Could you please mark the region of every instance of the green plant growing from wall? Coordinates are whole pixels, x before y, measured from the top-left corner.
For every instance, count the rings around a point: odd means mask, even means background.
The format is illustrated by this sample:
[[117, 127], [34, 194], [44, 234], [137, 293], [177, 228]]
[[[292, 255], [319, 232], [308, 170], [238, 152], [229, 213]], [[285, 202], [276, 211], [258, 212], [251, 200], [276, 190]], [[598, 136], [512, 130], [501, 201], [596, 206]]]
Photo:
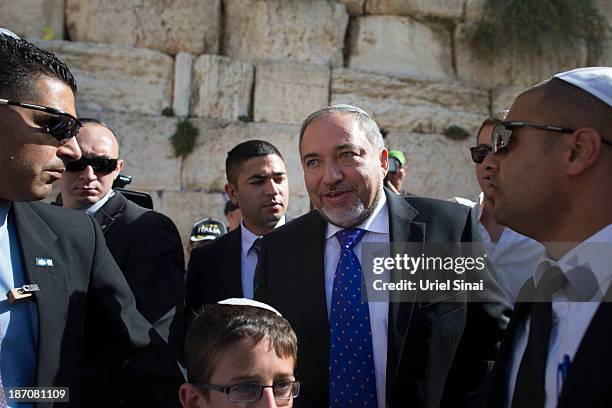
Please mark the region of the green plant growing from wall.
[[451, 125], [444, 131], [444, 135], [448, 138], [452, 140], [465, 140], [469, 138], [470, 137], [470, 133], [461, 127], [455, 125]]
[[184, 158], [193, 152], [197, 139], [199, 136], [199, 129], [193, 126], [187, 118], [177, 123], [175, 133], [170, 138], [172, 145], [174, 149], [175, 157], [179, 157]]
[[569, 47], [574, 49], [584, 40], [595, 57], [601, 54], [604, 41], [612, 36], [612, 29], [591, 0], [485, 0], [484, 9], [480, 20], [474, 24], [466, 26], [466, 35], [475, 58], [490, 62], [501, 55], [528, 58], [533, 55], [539, 54], [548, 49], [565, 49]]

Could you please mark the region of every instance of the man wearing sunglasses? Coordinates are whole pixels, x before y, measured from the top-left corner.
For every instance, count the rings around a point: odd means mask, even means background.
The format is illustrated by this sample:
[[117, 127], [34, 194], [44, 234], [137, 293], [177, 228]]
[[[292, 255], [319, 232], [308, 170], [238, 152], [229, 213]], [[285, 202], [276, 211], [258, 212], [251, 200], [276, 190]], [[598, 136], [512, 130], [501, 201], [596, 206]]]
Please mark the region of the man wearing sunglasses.
[[84, 211], [94, 217], [101, 226], [108, 248], [125, 276], [135, 296], [138, 310], [174, 348], [177, 353], [182, 354], [184, 281], [184, 256], [179, 232], [171, 219], [162, 214], [142, 207], [129, 200], [121, 193], [112, 189], [113, 183], [124, 166], [124, 160], [119, 159], [119, 145], [114, 131], [105, 123], [96, 119], [82, 118], [83, 127], [75, 138], [83, 155], [79, 159], [66, 162], [66, 172], [58, 183], [64, 207]]
[[[0, 30], [0, 217], [0, 407], [15, 407], [16, 400], [9, 400], [2, 387], [69, 387], [69, 401], [65, 407], [117, 406], [122, 399], [127, 406], [177, 406], [176, 391], [181, 382], [177, 364], [168, 347], [136, 309], [134, 299], [128, 285], [105, 245], [101, 230], [92, 218], [80, 213], [32, 201], [44, 199], [51, 190], [51, 184], [61, 178], [68, 162], [81, 159], [81, 152], [74, 138], [81, 126], [75, 115], [76, 83], [67, 66], [51, 53], [39, 49], [4, 29]], [[119, 385], [96, 393], [90, 370], [85, 370], [86, 362], [97, 356], [95, 346], [104, 343], [109, 351], [104, 360], [113, 363], [113, 375]], [[29, 403], [18, 407], [31, 407]]]
[[475, 164], [475, 170], [476, 178], [481, 190], [476, 202], [459, 198], [455, 198], [457, 201], [475, 208], [479, 230], [482, 236], [489, 262], [493, 267], [499, 285], [503, 288], [511, 303], [515, 302], [521, 287], [528, 278], [533, 275], [543, 251], [543, 247], [535, 241], [507, 227], [496, 222], [493, 216], [493, 209], [495, 202], [491, 194], [493, 188], [492, 183], [492, 176], [497, 167], [497, 163], [493, 158], [491, 143], [491, 137], [495, 126], [501, 124], [502, 120], [492, 116], [484, 121], [477, 134], [476, 146], [470, 148], [471, 156]]
[[484, 407], [607, 407], [612, 406], [610, 387], [611, 348], [612, 294], [612, 136], [612, 67], [591, 67], [564, 72], [522, 93], [514, 102], [505, 121], [495, 127], [492, 138], [492, 153], [488, 156], [495, 164], [491, 179], [491, 195], [494, 201], [493, 215], [497, 221], [542, 243], [546, 250], [537, 269], [523, 287], [488, 385], [483, 403]]

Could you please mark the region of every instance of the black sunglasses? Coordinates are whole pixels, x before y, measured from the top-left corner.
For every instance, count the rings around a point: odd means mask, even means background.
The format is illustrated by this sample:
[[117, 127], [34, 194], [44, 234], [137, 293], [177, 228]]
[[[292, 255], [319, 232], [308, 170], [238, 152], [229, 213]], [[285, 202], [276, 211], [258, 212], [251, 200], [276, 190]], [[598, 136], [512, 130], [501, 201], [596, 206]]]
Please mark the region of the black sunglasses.
[[[542, 130], [563, 133], [574, 133], [576, 129], [548, 125], [534, 124], [517, 121], [512, 121], [508, 122], [502, 122], [494, 127], [492, 134], [492, 150], [494, 154], [501, 152], [507, 149], [511, 139], [513, 129], [529, 127]], [[602, 138], [602, 143], [612, 146], [612, 142], [607, 141]]]
[[106, 157], [93, 157], [89, 158], [82, 156], [79, 160], [71, 161], [66, 164], [66, 170], [72, 172], [79, 172], [83, 170], [88, 166], [91, 166], [94, 172], [99, 173], [108, 173], [112, 172], [116, 169], [117, 165], [118, 159], [113, 159]]
[[488, 154], [492, 151], [492, 147], [488, 145], [483, 144], [479, 144], [479, 145], [472, 147], [470, 147], [471, 157], [473, 161], [473, 162], [478, 164], [482, 163]]
[[70, 138], [75, 137], [83, 125], [77, 118], [66, 112], [53, 108], [32, 104], [8, 100], [4, 99], [0, 99], [0, 105], [6, 105], [15, 106], [27, 109], [41, 111], [53, 115], [47, 126], [43, 127], [44, 131], [52, 136], [61, 144], [66, 143]]

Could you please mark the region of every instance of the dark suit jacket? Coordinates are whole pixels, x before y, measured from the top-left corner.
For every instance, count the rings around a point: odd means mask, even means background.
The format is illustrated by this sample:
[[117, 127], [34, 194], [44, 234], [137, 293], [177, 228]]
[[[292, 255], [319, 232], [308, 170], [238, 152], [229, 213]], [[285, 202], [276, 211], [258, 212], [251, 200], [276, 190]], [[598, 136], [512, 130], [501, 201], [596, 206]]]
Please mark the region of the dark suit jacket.
[[[497, 290], [491, 303], [466, 303], [463, 299], [452, 302], [423, 303], [411, 302], [389, 304], [386, 391], [388, 407], [414, 407], [462, 406], [467, 404], [467, 395], [477, 390], [495, 353], [495, 347], [508, 320], [502, 313], [508, 309], [501, 291]], [[258, 284], [255, 299], [271, 304], [290, 322], [298, 337], [298, 358], [296, 375], [303, 385], [300, 395], [295, 401], [295, 407], [329, 407], [328, 378], [329, 327], [324, 282], [324, 236], [327, 223], [315, 212], [311, 212], [272, 232], [264, 238], [256, 280]], [[437, 200], [412, 197], [406, 198], [385, 190], [389, 210], [390, 242], [470, 242], [476, 240], [467, 207]]]
[[188, 322], [196, 311], [203, 305], [216, 303], [224, 299], [238, 297], [243, 297], [241, 278], [241, 226], [205, 245], [194, 249], [189, 260], [186, 284], [186, 297], [185, 304], [186, 318]]
[[[185, 304], [186, 320], [190, 321], [194, 314], [203, 305], [216, 303], [222, 300], [230, 298], [242, 298], [243, 294], [241, 277], [242, 225], [215, 240], [210, 243], [194, 249], [189, 261], [186, 283], [186, 299]], [[285, 225], [293, 219], [285, 214]]]
[[[586, 331], [572, 362], [571, 367], [563, 387], [558, 403], [558, 408], [565, 408], [584, 407], [595, 408], [612, 407], [612, 372], [610, 368], [612, 364], [612, 324], [612, 287], [605, 296], [605, 301], [601, 303]], [[499, 408], [504, 407], [504, 401], [507, 400], [510, 363], [517, 327], [526, 319], [530, 312], [530, 304], [518, 302], [516, 306], [501, 345], [498, 357], [492, 370], [487, 377], [483, 393], [482, 408]], [[519, 298], [530, 298], [524, 294], [533, 291], [533, 279], [529, 279], [522, 289]]]
[[[178, 406], [177, 389], [183, 381], [174, 356], [168, 347], [136, 309], [134, 298], [123, 276], [106, 247], [100, 228], [92, 218], [80, 212], [40, 203], [24, 203], [14, 202], [10, 214], [19, 243], [27, 282], [39, 284], [40, 291], [35, 293], [33, 299], [37, 304], [38, 318], [37, 386], [70, 387], [70, 403], [56, 405], [64, 407], [110, 406], [99, 403], [110, 395], [114, 401], [122, 400], [125, 406], [154, 406], [163, 407]], [[117, 387], [105, 390], [105, 395], [98, 394], [87, 387], [85, 361], [89, 358], [91, 339], [106, 339], [109, 359], [117, 362], [116, 369]], [[35, 258], [53, 259], [53, 267], [36, 266]], [[36, 407], [50, 407], [54, 404], [38, 403]]]
[[138, 310], [175, 349], [180, 354], [182, 347], [182, 335], [184, 331], [183, 307], [184, 299], [184, 258], [182, 245], [179, 233], [172, 220], [160, 213], [141, 207], [125, 198], [120, 192], [116, 192], [94, 216], [102, 228], [107, 245], [116, 262], [124, 274], [128, 283], [134, 294]]

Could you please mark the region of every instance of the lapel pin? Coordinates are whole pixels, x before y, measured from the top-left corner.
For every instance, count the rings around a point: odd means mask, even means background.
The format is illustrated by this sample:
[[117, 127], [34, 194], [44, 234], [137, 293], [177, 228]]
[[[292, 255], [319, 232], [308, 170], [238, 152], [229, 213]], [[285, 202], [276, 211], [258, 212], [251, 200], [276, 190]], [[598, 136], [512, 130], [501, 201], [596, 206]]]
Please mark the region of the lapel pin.
[[36, 263], [36, 266], [43, 267], [53, 267], [53, 260], [49, 258], [37, 258], [35, 259]]
[[40, 290], [38, 284], [28, 284], [23, 286], [19, 288], [14, 288], [10, 290], [7, 294], [8, 301], [10, 304], [16, 301], [25, 299], [31, 297], [32, 293]]

